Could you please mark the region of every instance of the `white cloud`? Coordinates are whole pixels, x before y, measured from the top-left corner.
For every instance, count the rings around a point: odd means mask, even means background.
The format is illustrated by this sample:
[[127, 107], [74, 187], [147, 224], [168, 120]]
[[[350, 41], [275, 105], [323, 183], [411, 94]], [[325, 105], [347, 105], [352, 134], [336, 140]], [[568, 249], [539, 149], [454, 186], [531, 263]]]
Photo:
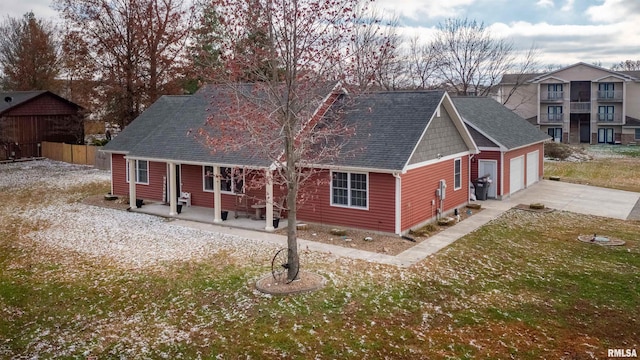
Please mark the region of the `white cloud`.
[[425, 17], [431, 18], [440, 17], [455, 17], [463, 7], [473, 4], [477, 0], [458, 0], [436, 1], [395, 0], [379, 0], [374, 3], [374, 7], [397, 13], [398, 15], [405, 16], [412, 19], [419, 19]]
[[591, 6], [586, 10], [586, 13], [589, 17], [591, 21], [596, 22], [616, 23], [619, 22], [628, 22], [636, 28], [637, 24], [631, 24], [631, 20], [640, 18], [640, 3], [636, 0], [605, 0], [601, 5]]
[[537, 6], [545, 8], [551, 8], [555, 6], [553, 0], [538, 0], [536, 4]]
[[544, 22], [538, 23], [531, 23], [522, 21], [507, 24], [503, 23], [495, 23], [490, 26], [491, 32], [514, 40], [516, 47], [526, 51], [533, 43], [540, 50], [541, 62], [548, 64], [562, 64], [566, 65], [580, 61], [590, 63], [600, 61], [606, 66], [629, 58], [629, 44], [640, 44], [640, 33], [628, 24], [620, 22], [612, 24], [584, 25], [555, 25]]
[[565, 4], [561, 9], [561, 11], [563, 11], [568, 12], [573, 10], [573, 5], [575, 1], [573, 0], [567, 0]]

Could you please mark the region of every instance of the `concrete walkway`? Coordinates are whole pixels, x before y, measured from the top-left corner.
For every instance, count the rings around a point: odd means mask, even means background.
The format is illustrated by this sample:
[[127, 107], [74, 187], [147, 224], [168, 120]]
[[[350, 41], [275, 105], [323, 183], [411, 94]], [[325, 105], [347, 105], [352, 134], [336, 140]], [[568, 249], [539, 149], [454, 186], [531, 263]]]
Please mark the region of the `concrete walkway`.
[[[299, 248], [314, 251], [328, 253], [338, 256], [403, 267], [411, 266], [451, 244], [460, 238], [498, 217], [504, 212], [519, 204], [542, 203], [551, 208], [585, 214], [622, 219], [633, 219], [636, 215], [640, 221], [640, 204], [640, 193], [608, 189], [553, 181], [544, 180], [501, 201], [496, 200], [478, 201], [483, 206], [483, 210], [459, 223], [444, 230], [437, 234], [395, 256], [370, 252], [356, 249], [300, 239], [298, 240]], [[280, 246], [286, 246], [286, 236], [272, 233], [227, 227], [205, 223], [182, 220], [176, 220], [173, 224], [214, 232], [222, 232], [252, 239], [257, 239]]]

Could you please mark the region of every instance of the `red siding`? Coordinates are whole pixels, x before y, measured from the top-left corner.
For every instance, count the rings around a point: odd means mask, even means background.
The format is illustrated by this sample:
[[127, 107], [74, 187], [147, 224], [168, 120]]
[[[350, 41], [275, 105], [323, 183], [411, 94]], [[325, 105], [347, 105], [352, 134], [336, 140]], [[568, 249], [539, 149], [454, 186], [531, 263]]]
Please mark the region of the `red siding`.
[[[140, 199], [145, 199], [149, 200], [162, 201], [163, 195], [164, 178], [166, 175], [166, 164], [159, 162], [153, 162], [149, 161], [149, 184], [136, 184], [136, 197]], [[117, 154], [112, 154], [112, 185], [114, 195], [125, 196], [129, 196], [129, 183], [126, 182], [126, 162], [123, 155]]]
[[[501, 164], [501, 160], [500, 151], [481, 151], [481, 153], [476, 155], [472, 163], [471, 170], [471, 175], [470, 180], [473, 181], [479, 177], [478, 170], [478, 160], [496, 160], [497, 162], [496, 177], [491, 185], [496, 187], [496, 194], [498, 197], [502, 195], [500, 188], [500, 181], [501, 177], [500, 174]], [[479, 175], [485, 175], [484, 173]]]
[[[192, 206], [214, 207], [214, 195], [213, 191], [204, 191], [203, 174], [203, 167], [199, 165], [181, 165], [181, 191], [191, 193]], [[262, 188], [249, 190], [247, 193], [250, 205], [264, 200], [266, 197], [266, 191], [263, 186]], [[235, 207], [235, 195], [227, 194], [221, 194], [222, 210], [233, 210]]]
[[517, 157], [522, 156], [524, 157], [524, 172], [525, 186], [526, 188], [527, 168], [527, 163], [526, 154], [533, 151], [539, 150], [539, 176], [543, 176], [544, 168], [543, 170], [544, 147], [543, 143], [539, 143], [519, 149], [505, 153], [504, 160], [504, 194], [510, 194], [510, 160]]
[[[315, 223], [336, 225], [388, 232], [395, 232], [395, 179], [392, 174], [368, 173], [368, 186], [369, 206], [368, 210], [331, 206], [330, 184], [326, 183], [317, 188], [316, 196], [310, 201], [300, 206], [298, 210], [298, 219]], [[330, 172], [326, 171], [320, 175], [328, 178]]]
[[124, 155], [118, 154], [112, 154], [111, 159], [111, 171], [112, 191], [114, 195], [123, 196], [128, 196], [129, 192], [128, 184], [126, 181], [126, 160], [124, 159]]
[[[469, 188], [469, 156], [462, 156], [462, 161], [461, 188], [454, 191], [454, 159], [444, 161], [409, 171], [401, 176], [402, 185], [401, 226], [402, 231], [409, 229], [436, 216], [436, 212], [439, 202], [435, 194], [441, 179], [445, 180], [447, 185], [444, 203], [444, 212], [446, 213], [451, 211], [455, 208], [462, 206], [468, 203]], [[435, 201], [435, 205], [432, 205], [432, 201]]]

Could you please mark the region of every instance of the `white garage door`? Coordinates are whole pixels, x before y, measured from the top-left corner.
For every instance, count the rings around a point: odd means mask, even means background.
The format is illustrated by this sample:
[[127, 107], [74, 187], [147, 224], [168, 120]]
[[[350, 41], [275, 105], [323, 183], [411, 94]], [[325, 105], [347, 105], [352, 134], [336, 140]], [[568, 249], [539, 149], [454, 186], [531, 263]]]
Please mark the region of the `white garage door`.
[[524, 156], [520, 156], [510, 160], [510, 195], [524, 188]]
[[527, 168], [526, 177], [526, 185], [527, 187], [533, 184], [538, 181], [539, 175], [539, 151], [537, 150], [527, 154], [526, 163], [526, 170]]

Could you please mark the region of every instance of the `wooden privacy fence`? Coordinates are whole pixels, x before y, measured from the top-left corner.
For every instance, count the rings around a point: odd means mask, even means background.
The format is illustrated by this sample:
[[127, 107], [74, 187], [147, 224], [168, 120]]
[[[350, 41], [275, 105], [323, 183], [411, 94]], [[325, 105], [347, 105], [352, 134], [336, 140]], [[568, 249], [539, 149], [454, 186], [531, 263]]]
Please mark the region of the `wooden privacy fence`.
[[75, 145], [62, 143], [46, 142], [42, 142], [42, 156], [50, 159], [69, 163], [95, 166], [96, 162], [97, 147], [89, 145]]

